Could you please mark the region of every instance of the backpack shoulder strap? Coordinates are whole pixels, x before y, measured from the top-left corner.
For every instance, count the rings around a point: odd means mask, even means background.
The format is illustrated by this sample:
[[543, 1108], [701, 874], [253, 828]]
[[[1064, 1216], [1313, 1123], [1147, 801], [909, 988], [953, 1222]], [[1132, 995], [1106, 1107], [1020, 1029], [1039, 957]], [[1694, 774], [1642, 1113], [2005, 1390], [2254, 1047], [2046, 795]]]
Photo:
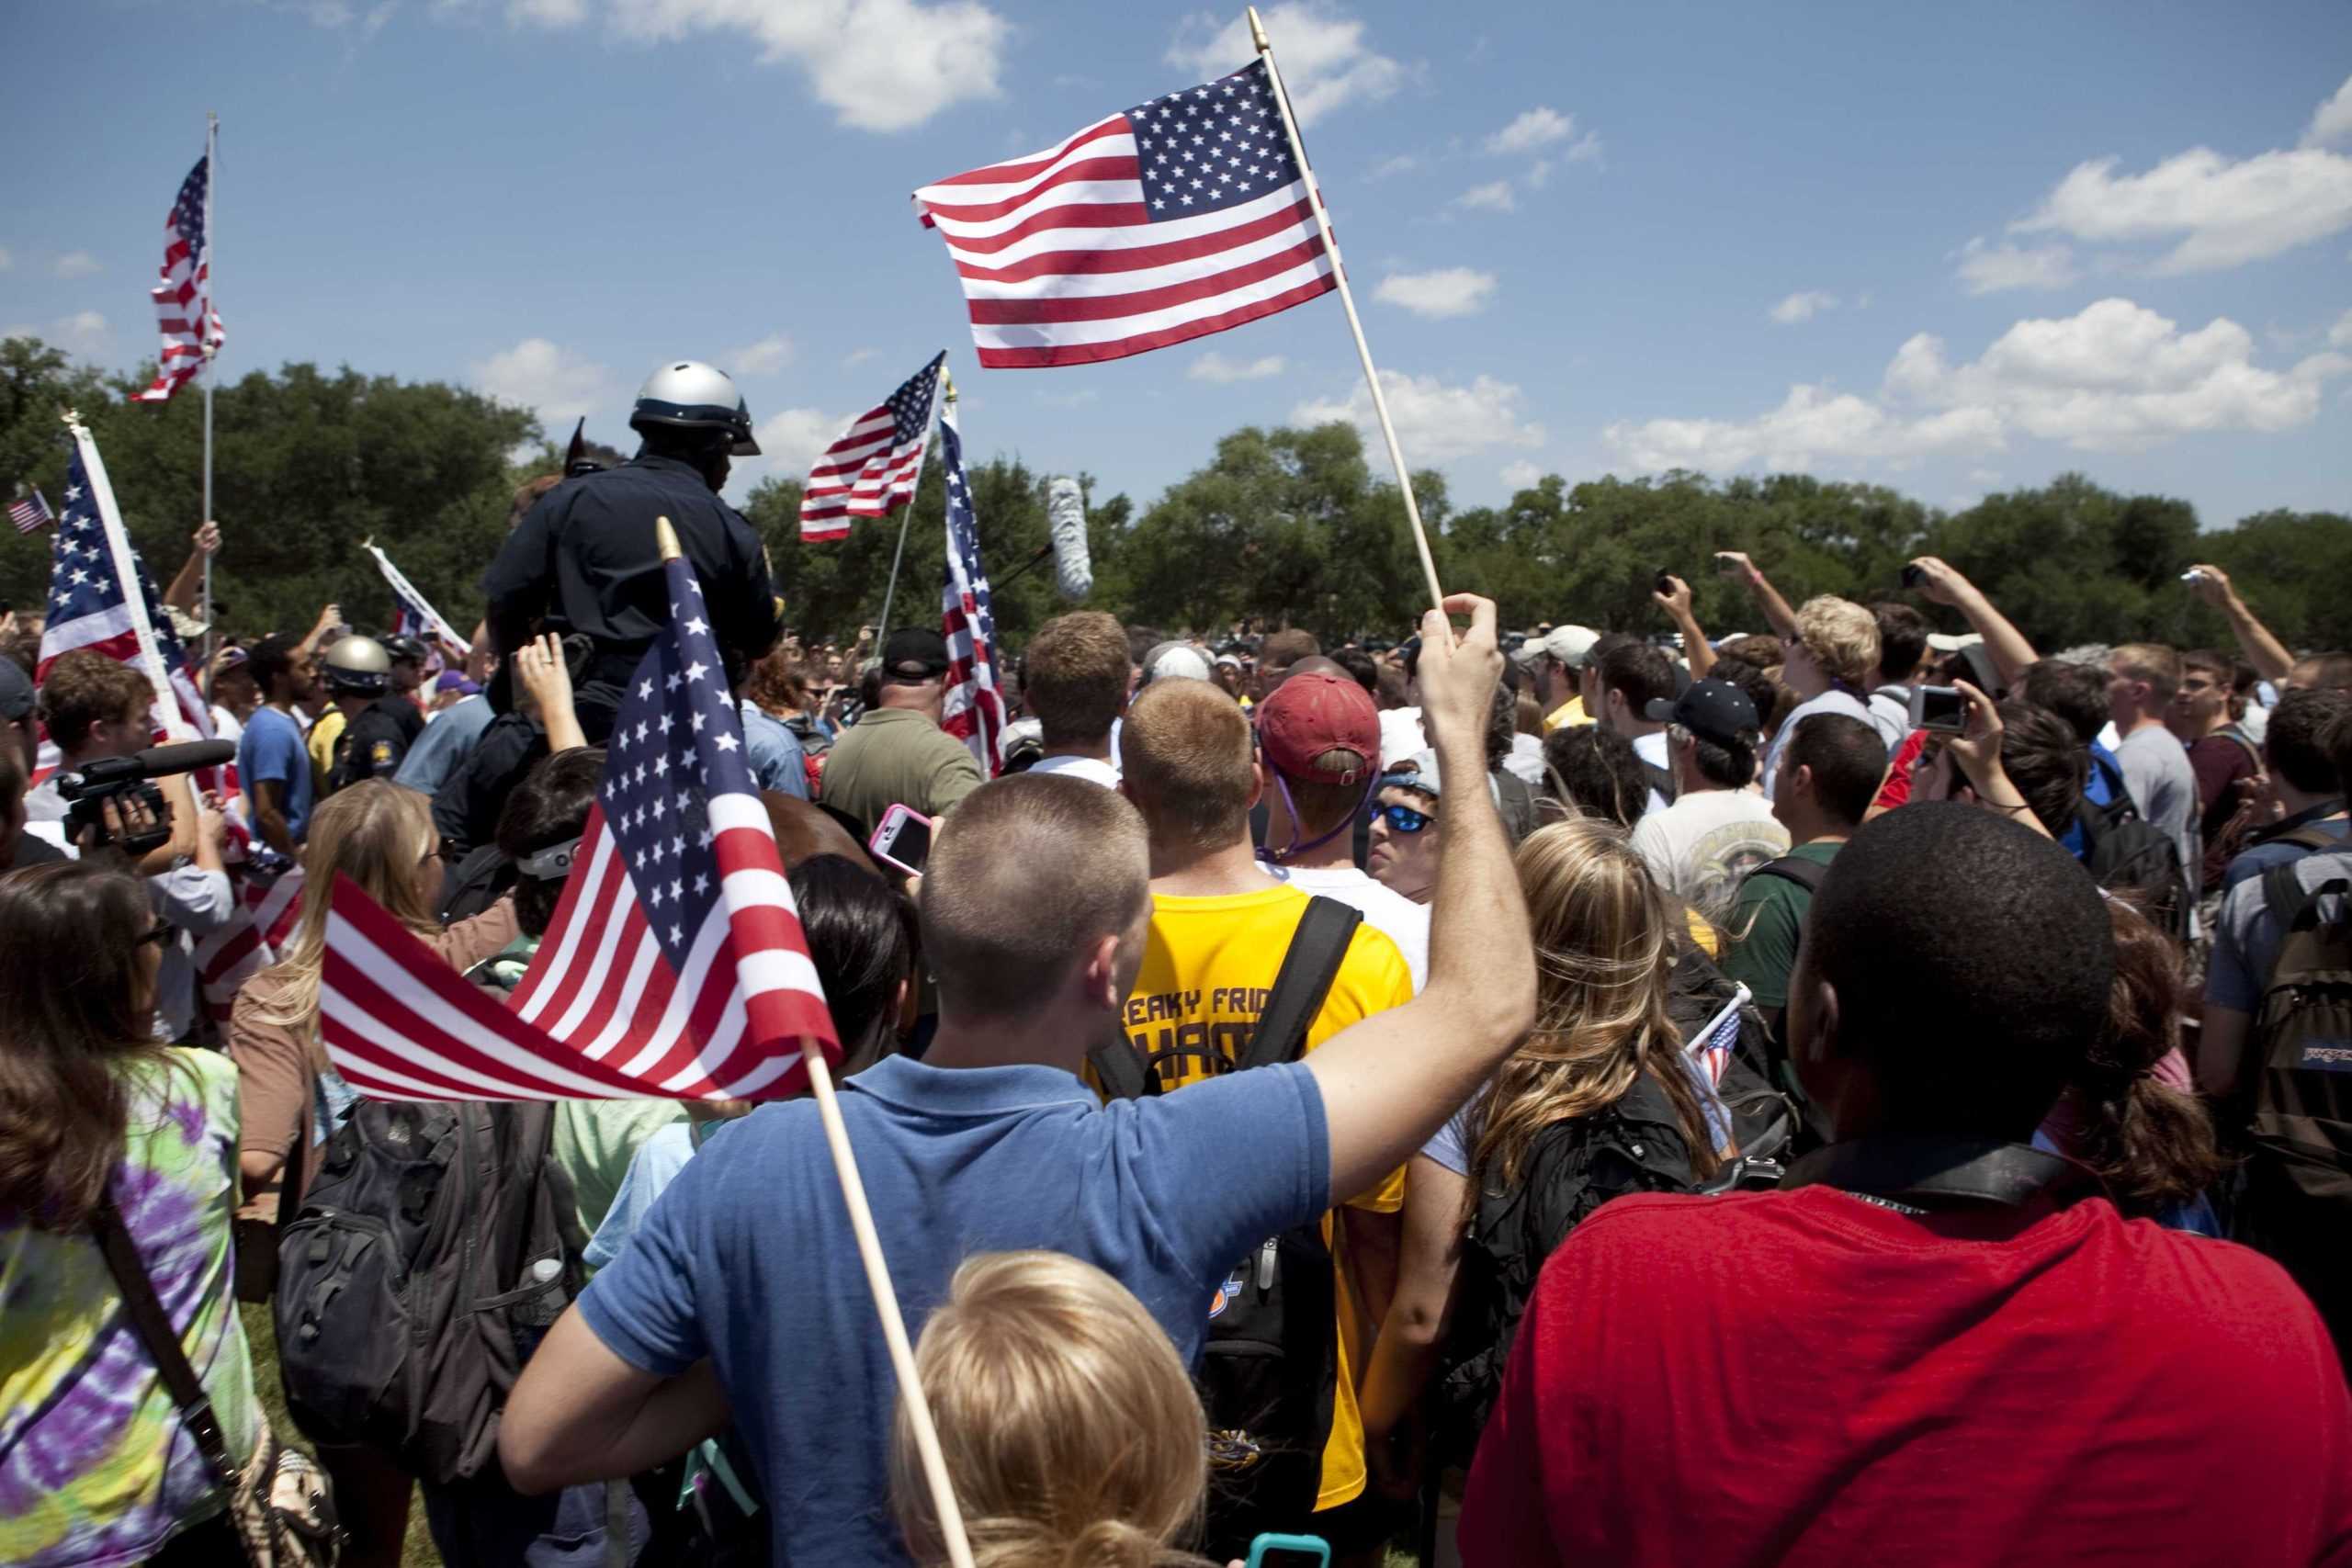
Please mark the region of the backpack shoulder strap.
[[1087, 1055], [1105, 1093], [1113, 1099], [1135, 1100], [1159, 1093], [1158, 1077], [1148, 1073], [1123, 1031], [1115, 1036], [1091, 1048]]
[[87, 1224], [124, 1300], [125, 1315], [154, 1364], [200, 1454], [222, 1487], [233, 1493], [242, 1478], [238, 1464], [228, 1453], [214, 1407], [192, 1367], [147, 1274], [110, 1193], [103, 1193]]
[[1295, 1060], [1303, 1050], [1308, 1027], [1320, 1010], [1363, 917], [1360, 910], [1334, 898], [1312, 897], [1283, 959], [1265, 1007], [1238, 1067], [1244, 1070]]
[[2305, 892], [2297, 875], [2295, 862], [2268, 867], [2262, 874], [2263, 906], [2276, 922], [2282, 936], [2292, 932], [2307, 922], [2316, 905], [2319, 895]]
[[1802, 886], [1811, 893], [1818, 893], [1828, 868], [1820, 863], [1789, 854], [1766, 863], [1750, 873], [1750, 876], [1775, 876]]
[[2267, 842], [2291, 845], [2314, 852], [2338, 848], [2346, 841], [2342, 839], [2328, 833], [2313, 823], [2278, 836]]

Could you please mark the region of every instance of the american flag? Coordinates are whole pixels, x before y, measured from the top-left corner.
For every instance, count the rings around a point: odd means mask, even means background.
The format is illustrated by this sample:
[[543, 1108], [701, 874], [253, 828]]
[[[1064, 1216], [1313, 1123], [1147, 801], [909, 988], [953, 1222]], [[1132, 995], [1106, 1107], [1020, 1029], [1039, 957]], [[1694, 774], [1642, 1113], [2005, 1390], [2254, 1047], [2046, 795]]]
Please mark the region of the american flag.
[[[45, 681], [54, 660], [66, 652], [85, 649], [139, 668], [153, 680], [157, 669], [146, 663], [139, 622], [143, 619], [175, 704], [167, 707], [159, 694], [155, 728], [167, 735], [183, 726], [200, 739], [212, 737], [209, 708], [198, 689], [155, 583], [124, 532], [92, 439], [78, 429], [64, 498], [66, 505], [52, 540], [52, 565], [45, 627], [38, 657], [36, 681]], [[126, 596], [123, 580], [126, 568], [138, 587], [140, 616]]]
[[1002, 772], [1005, 716], [996, 675], [991, 591], [979, 558], [976, 516], [962, 458], [959, 427], [951, 398], [942, 421], [946, 542], [943, 598], [944, 638], [950, 661], [941, 722], [942, 729], [963, 739], [989, 777]]
[[28, 533], [54, 521], [54, 514], [41, 493], [36, 489], [27, 497], [10, 502], [7, 513], [20, 533]]
[[394, 596], [395, 610], [391, 625], [392, 635], [411, 637], [427, 644], [435, 643], [462, 660], [470, 651], [469, 643], [450, 626], [389, 558], [381, 548], [363, 540], [363, 547], [373, 557]]
[[[232, 867], [238, 909], [228, 922], [199, 941], [193, 953], [206, 1011], [218, 1022], [228, 1021], [237, 992], [247, 980], [278, 960], [300, 919], [303, 872], [295, 864], [274, 875], [245, 867]], [[224, 788], [224, 796], [235, 795], [233, 784]]]
[[945, 356], [944, 351], [879, 404], [856, 417], [817, 459], [808, 477], [800, 511], [803, 541], [831, 541], [848, 537], [852, 517], [883, 517], [911, 501], [930, 435]]
[[1720, 1086], [1738, 1041], [1743, 1011], [1752, 1001], [1752, 992], [1743, 983], [1724, 1006], [1690, 1041], [1685, 1049], [1704, 1072], [1709, 1086]]
[[840, 1051], [763, 807], [748, 772], [738, 718], [690, 565], [673, 558], [664, 565], [673, 618], [639, 666], [616, 718], [605, 776], [552, 922], [508, 1010], [461, 978], [346, 879], [333, 890], [322, 998], [322, 1033], [334, 1063], [356, 1090], [390, 1100], [776, 1099], [802, 1088], [810, 1047], [837, 1062]]
[[210, 152], [196, 164], [180, 189], [166, 221], [166, 245], [157, 286], [151, 290], [161, 335], [159, 374], [150, 388], [135, 395], [135, 400], [166, 400], [199, 371], [207, 355], [217, 351], [225, 340], [220, 320], [210, 306], [209, 246]]
[[1337, 288], [1302, 171], [1293, 158], [1268, 70], [1261, 61], [1225, 79], [1168, 95], [1089, 126], [1058, 145], [1031, 156], [952, 176], [913, 194], [922, 220], [944, 237], [963, 285], [982, 367], [1037, 367], [1109, 360], [1194, 339], [1283, 310]]

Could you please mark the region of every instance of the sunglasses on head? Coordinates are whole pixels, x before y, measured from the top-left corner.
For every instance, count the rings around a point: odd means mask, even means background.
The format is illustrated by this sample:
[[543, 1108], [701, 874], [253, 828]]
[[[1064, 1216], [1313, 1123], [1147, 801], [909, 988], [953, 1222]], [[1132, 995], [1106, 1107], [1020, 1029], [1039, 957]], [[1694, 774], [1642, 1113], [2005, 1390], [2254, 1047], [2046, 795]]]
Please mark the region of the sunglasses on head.
[[1416, 834], [1425, 829], [1436, 820], [1435, 816], [1401, 804], [1387, 804], [1376, 807], [1376, 815], [1385, 818], [1392, 830], [1407, 834]]

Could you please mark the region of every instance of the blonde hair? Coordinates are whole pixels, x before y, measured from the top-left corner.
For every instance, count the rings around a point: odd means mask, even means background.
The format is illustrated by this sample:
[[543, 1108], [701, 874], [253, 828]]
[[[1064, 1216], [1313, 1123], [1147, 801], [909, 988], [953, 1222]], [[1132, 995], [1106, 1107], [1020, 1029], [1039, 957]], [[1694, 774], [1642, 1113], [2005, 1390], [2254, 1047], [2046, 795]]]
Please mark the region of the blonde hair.
[[1253, 739], [1250, 724], [1234, 700], [1211, 682], [1161, 681], [1146, 687], [1130, 706], [1121, 734], [1122, 773], [1126, 792], [1145, 816], [1155, 844], [1174, 843], [1199, 850], [1220, 849], [1246, 837], [1253, 784]]
[[1523, 1161], [1538, 1134], [1551, 1124], [1599, 1112], [1621, 1100], [1647, 1071], [1677, 1111], [1697, 1177], [1713, 1175], [1720, 1162], [1694, 1083], [1680, 1058], [1685, 1044], [1668, 1012], [1675, 929], [1684, 917], [1672, 907], [1622, 830], [1589, 818], [1574, 818], [1537, 829], [1520, 845], [1515, 863], [1530, 913], [1540, 973], [1537, 1026], [1499, 1068], [1485, 1104], [1483, 1125], [1473, 1153], [1469, 1202], [1495, 1179], [1506, 1189], [1520, 1182]]
[[[1101, 1269], [1057, 1252], [1025, 1251], [975, 1256], [962, 1264], [922, 1334], [915, 1358], [978, 1568], [1190, 1568], [1203, 1561], [1170, 1545], [1198, 1530], [1207, 1478], [1204, 1411], [1173, 1345], [1136, 1298]], [[935, 1565], [948, 1560], [902, 1398], [898, 1404], [891, 1455], [891, 1488], [900, 1529], [916, 1562]]]
[[420, 886], [419, 869], [435, 839], [428, 797], [377, 778], [352, 784], [320, 805], [310, 818], [303, 857], [304, 894], [300, 921], [286, 958], [264, 974], [274, 983], [256, 995], [256, 1016], [265, 1023], [308, 1032], [315, 1025], [331, 893], [338, 875], [349, 877], [371, 898], [421, 936], [433, 936], [441, 931], [429, 897]]
[[[2109, 653], [2113, 670], [2126, 680], [2148, 683], [2153, 705], [2160, 705], [2169, 702], [2180, 684], [2182, 667], [2180, 656], [2169, 647], [2148, 642], [2118, 646]], [[2229, 676], [2224, 672], [2223, 681], [2226, 685]]]
[[1821, 595], [1808, 600], [1797, 613], [1798, 638], [1824, 674], [1859, 691], [1870, 685], [1879, 667], [1880, 647], [1876, 620], [1865, 607], [1836, 596]]

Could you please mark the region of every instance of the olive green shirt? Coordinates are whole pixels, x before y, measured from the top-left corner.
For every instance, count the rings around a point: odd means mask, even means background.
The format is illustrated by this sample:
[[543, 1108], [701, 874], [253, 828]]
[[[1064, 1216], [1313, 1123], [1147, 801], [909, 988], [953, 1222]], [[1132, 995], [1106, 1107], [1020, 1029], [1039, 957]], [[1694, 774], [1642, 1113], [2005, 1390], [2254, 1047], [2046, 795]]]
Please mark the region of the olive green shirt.
[[901, 804], [928, 818], [941, 817], [987, 780], [967, 748], [922, 714], [908, 709], [871, 708], [840, 737], [824, 761], [821, 803], [857, 819], [869, 836], [891, 805]]

